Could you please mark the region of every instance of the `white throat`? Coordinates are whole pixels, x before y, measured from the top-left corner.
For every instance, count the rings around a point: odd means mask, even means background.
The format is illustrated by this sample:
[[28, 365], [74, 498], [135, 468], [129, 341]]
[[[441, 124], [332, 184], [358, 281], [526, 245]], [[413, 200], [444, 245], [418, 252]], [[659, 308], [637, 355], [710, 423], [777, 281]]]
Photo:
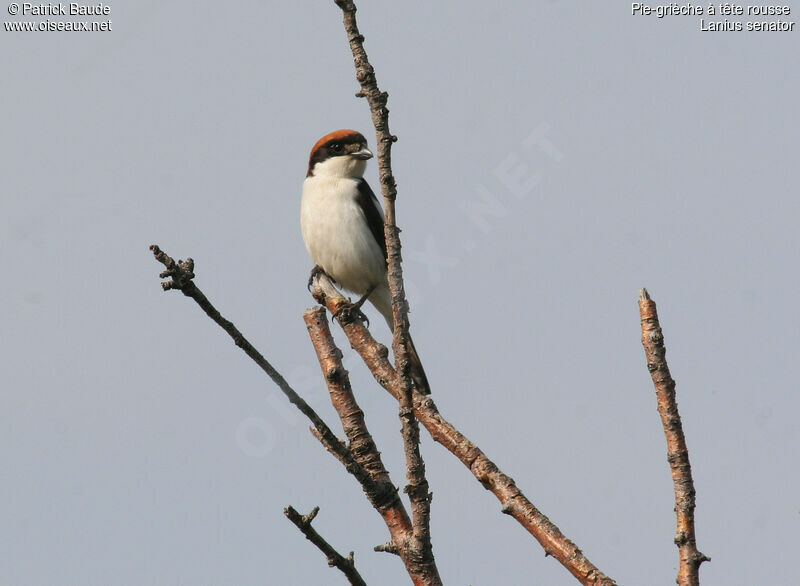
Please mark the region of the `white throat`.
[[367, 160], [361, 160], [345, 155], [332, 157], [324, 161], [316, 163], [313, 168], [313, 177], [359, 178], [363, 177], [366, 167]]

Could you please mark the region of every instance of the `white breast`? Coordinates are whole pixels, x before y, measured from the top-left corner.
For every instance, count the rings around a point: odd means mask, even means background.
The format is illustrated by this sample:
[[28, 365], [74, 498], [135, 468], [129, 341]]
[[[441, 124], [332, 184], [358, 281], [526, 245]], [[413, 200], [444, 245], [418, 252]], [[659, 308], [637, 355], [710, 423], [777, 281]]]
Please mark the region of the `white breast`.
[[301, 207], [301, 225], [303, 238], [313, 262], [321, 267], [343, 287], [359, 295], [365, 293], [371, 286], [383, 284], [386, 280], [386, 267], [382, 251], [369, 228], [363, 213], [357, 201], [358, 179], [326, 176], [311, 176], [304, 180]]

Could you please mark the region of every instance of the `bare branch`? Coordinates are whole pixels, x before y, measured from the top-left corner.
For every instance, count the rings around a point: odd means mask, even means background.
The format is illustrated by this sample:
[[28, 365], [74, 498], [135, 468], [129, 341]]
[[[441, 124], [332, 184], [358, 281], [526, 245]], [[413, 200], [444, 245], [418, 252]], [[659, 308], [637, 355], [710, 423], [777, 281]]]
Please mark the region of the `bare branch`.
[[176, 262], [156, 245], [151, 245], [150, 249], [157, 260], [165, 266], [166, 270], [159, 275], [162, 279], [170, 277], [170, 281], [162, 282], [162, 288], [166, 291], [173, 289], [181, 290], [184, 295], [193, 299], [215, 323], [219, 325], [234, 341], [277, 385], [287, 397], [313, 424], [312, 433], [325, 447], [333, 455], [352, 473], [357, 476], [368, 476], [361, 467], [353, 458], [346, 446], [336, 436], [322, 419], [292, 388], [284, 378], [241, 333], [231, 322], [224, 318], [195, 284], [193, 280], [194, 261], [190, 258], [185, 261]]
[[398, 399], [406, 459], [408, 484], [406, 490], [411, 500], [415, 538], [418, 542], [417, 547], [426, 563], [433, 563], [433, 555], [430, 533], [430, 509], [431, 497], [419, 446], [419, 429], [413, 413], [412, 387], [410, 374], [408, 305], [405, 295], [402, 270], [401, 246], [395, 211], [396, 185], [391, 166], [391, 146], [398, 138], [390, 133], [389, 126], [388, 93], [379, 89], [374, 69], [370, 63], [363, 45], [364, 37], [359, 32], [356, 20], [356, 6], [352, 0], [335, 0], [343, 13], [344, 24], [353, 56], [356, 73], [361, 89], [358, 95], [367, 98], [376, 132], [378, 168], [385, 209], [385, 235], [388, 265], [388, 279], [391, 295], [394, 321], [393, 346], [399, 379], [399, 390]]
[[370, 501], [383, 518], [390, 532], [392, 544], [398, 544], [394, 551], [401, 557], [414, 584], [442, 584], [433, 558], [424, 558], [414, 534], [414, 529], [396, 489], [391, 480], [365, 422], [363, 412], [356, 401], [350, 385], [348, 374], [341, 361], [341, 353], [333, 341], [324, 308], [316, 307], [306, 311], [304, 318], [327, 384], [333, 405], [340, 417], [345, 433], [350, 441], [349, 449], [361, 466], [370, 473], [373, 483], [361, 483], [365, 493]]
[[397, 545], [392, 541], [376, 546], [374, 548], [374, 552], [383, 552], [390, 553], [395, 555], [399, 555], [399, 549]]
[[381, 459], [380, 454], [367, 427], [363, 412], [357, 402], [351, 388], [348, 374], [341, 361], [341, 351], [336, 347], [327, 322], [326, 311], [322, 306], [306, 310], [304, 318], [311, 340], [316, 352], [330, 395], [332, 403], [341, 420], [344, 431], [349, 441], [349, 449], [356, 459], [369, 473], [371, 477], [377, 481], [391, 484], [388, 473]]
[[442, 584], [434, 564], [420, 558], [413, 537], [413, 527], [395, 486], [391, 482], [381, 462], [377, 451], [364, 450], [363, 446], [373, 441], [359, 436], [362, 432], [358, 419], [364, 417], [354, 400], [339, 354], [333, 343], [323, 309], [319, 308], [308, 313], [319, 315], [327, 335], [318, 336], [312, 335], [312, 341], [327, 340], [332, 346], [323, 354], [328, 362], [335, 356], [332, 369], [323, 368], [329, 386], [338, 384], [342, 376], [352, 402], [348, 402], [343, 386], [338, 395], [343, 400], [338, 403], [342, 408], [344, 415], [343, 423], [351, 441], [360, 450], [358, 458], [332, 431], [319, 416], [291, 387], [286, 381], [232, 323], [223, 317], [194, 283], [193, 260], [176, 262], [154, 244], [150, 248], [158, 261], [165, 265], [166, 269], [159, 277], [172, 279], [162, 284], [164, 290], [178, 289], [195, 301], [213, 321], [222, 327], [234, 340], [237, 345], [267, 373], [298, 409], [308, 417], [314, 425], [311, 432], [345, 467], [360, 483], [370, 500], [383, 517], [393, 538], [393, 542], [402, 544], [402, 557], [415, 585], [421, 586]]
[[347, 578], [352, 586], [367, 586], [365, 582], [356, 569], [354, 563], [354, 553], [351, 551], [347, 557], [341, 555], [312, 527], [311, 523], [319, 511], [319, 507], [315, 507], [308, 515], [301, 515], [291, 506], [284, 509], [284, 513], [289, 520], [296, 525], [306, 538], [325, 554], [329, 566], [338, 568]]
[[[505, 474], [473, 443], [442, 416], [431, 397], [415, 392], [413, 396], [415, 417], [424, 425], [434, 439], [452, 453], [467, 467], [486, 489], [491, 491], [501, 503], [501, 510], [515, 519], [541, 544], [547, 554], [553, 556], [585, 586], [614, 586], [615, 582], [604, 574], [587, 559], [579, 548], [561, 533], [557, 526], [535, 507], [515, 484], [513, 479]], [[388, 392], [398, 399], [400, 391], [396, 372], [388, 360], [386, 348], [374, 340], [368, 329], [360, 322], [339, 320], [352, 346], [362, 357], [375, 378]], [[315, 278], [312, 291], [316, 300], [327, 307], [332, 313], [348, 302], [326, 275], [320, 274]]]
[[656, 391], [658, 410], [661, 417], [667, 442], [668, 458], [673, 479], [677, 520], [677, 530], [675, 542], [679, 549], [680, 563], [677, 582], [680, 586], [699, 586], [699, 567], [705, 561], [710, 561], [710, 558], [699, 551], [696, 544], [694, 516], [695, 502], [695, 490], [692, 477], [689, 456], [676, 399], [675, 382], [671, 376], [665, 356], [666, 352], [662, 330], [659, 323], [656, 304], [650, 297], [646, 289], [641, 289], [639, 303], [642, 332], [642, 341], [645, 351], [648, 369], [651, 375]]
[[348, 448], [356, 460], [368, 473], [373, 482], [362, 486], [370, 501], [386, 520], [394, 539], [403, 540], [407, 538], [411, 525], [408, 515], [383, 463], [376, 445], [367, 427], [363, 412], [357, 402], [351, 388], [348, 374], [341, 361], [341, 352], [335, 345], [328, 324], [324, 308], [318, 307], [306, 310], [304, 317], [312, 343], [315, 349], [331, 398], [332, 403], [340, 418], [344, 431], [350, 442]]

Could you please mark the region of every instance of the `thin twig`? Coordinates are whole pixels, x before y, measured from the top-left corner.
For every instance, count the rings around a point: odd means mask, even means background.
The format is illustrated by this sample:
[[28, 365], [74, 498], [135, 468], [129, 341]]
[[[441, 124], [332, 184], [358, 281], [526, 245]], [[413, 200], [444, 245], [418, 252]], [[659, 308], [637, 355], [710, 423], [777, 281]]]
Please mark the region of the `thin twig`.
[[167, 268], [158, 277], [171, 280], [162, 283], [162, 288], [166, 291], [174, 289], [180, 290], [184, 295], [193, 299], [214, 322], [218, 324], [251, 359], [270, 377], [287, 397], [313, 424], [312, 433], [332, 455], [345, 465], [348, 470], [358, 478], [369, 478], [368, 474], [355, 460], [345, 445], [333, 432], [316, 412], [292, 388], [284, 378], [241, 333], [229, 320], [225, 319], [202, 292], [194, 283], [194, 262], [191, 258], [177, 263], [156, 245], [151, 245], [150, 248], [156, 259]]
[[699, 586], [699, 567], [705, 561], [710, 561], [710, 558], [699, 551], [696, 544], [694, 514], [696, 494], [692, 477], [689, 456], [676, 399], [675, 382], [672, 378], [667, 364], [663, 333], [658, 320], [656, 304], [650, 297], [646, 289], [641, 289], [639, 304], [642, 332], [642, 342], [645, 350], [647, 365], [655, 387], [658, 407], [667, 441], [668, 459], [673, 479], [677, 520], [677, 532], [674, 540], [679, 550], [680, 563], [677, 582], [680, 586]]
[[338, 568], [347, 578], [352, 586], [368, 586], [356, 569], [354, 563], [354, 553], [351, 551], [347, 557], [341, 555], [313, 528], [311, 523], [319, 511], [319, 507], [315, 507], [308, 515], [302, 515], [291, 506], [284, 509], [284, 513], [289, 520], [296, 525], [309, 541], [311, 541], [326, 556], [329, 566]]
[[424, 564], [434, 564], [430, 530], [430, 515], [431, 497], [419, 445], [419, 428], [413, 413], [413, 399], [409, 357], [409, 338], [408, 305], [405, 295], [402, 270], [401, 244], [395, 214], [396, 185], [391, 166], [391, 148], [397, 137], [391, 134], [389, 127], [388, 93], [380, 91], [374, 71], [363, 45], [364, 37], [359, 31], [356, 19], [356, 6], [352, 0], [334, 0], [343, 12], [344, 27], [347, 34], [361, 91], [357, 95], [367, 99], [376, 133], [378, 167], [381, 190], [384, 197], [385, 221], [384, 227], [388, 262], [388, 281], [391, 294], [394, 323], [393, 348], [399, 376], [399, 409], [406, 462], [408, 484], [406, 489], [412, 505], [415, 545]]
[[[432, 398], [414, 391], [414, 410], [416, 417], [429, 432], [432, 438], [452, 453], [467, 467], [486, 489], [492, 492], [500, 502], [502, 512], [514, 518], [541, 544], [547, 555], [552, 555], [556, 559], [585, 586], [614, 586], [615, 582], [591, 563], [577, 546], [560, 532], [557, 526], [553, 523], [531, 503], [510, 477], [505, 474], [473, 443], [441, 415]], [[374, 339], [368, 329], [358, 321], [340, 321], [352, 346], [364, 360], [376, 380], [395, 398], [399, 398], [398, 377], [387, 357], [389, 351]], [[348, 301], [336, 288], [326, 275], [320, 273], [314, 281], [312, 291], [316, 300], [335, 314], [340, 307], [345, 307]]]

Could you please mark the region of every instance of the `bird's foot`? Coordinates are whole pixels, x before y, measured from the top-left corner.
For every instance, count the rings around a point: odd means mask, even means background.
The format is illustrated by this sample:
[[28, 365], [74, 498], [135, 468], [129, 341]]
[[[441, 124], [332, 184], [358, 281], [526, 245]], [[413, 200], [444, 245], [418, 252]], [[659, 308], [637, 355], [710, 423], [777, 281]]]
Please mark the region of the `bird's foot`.
[[341, 323], [347, 323], [357, 319], [365, 323], [366, 327], [369, 328], [370, 323], [368, 317], [361, 311], [361, 307], [376, 287], [372, 286], [355, 304], [350, 302], [341, 305], [339, 309], [333, 313], [332, 320], [338, 318]]
[[323, 274], [327, 274], [321, 266], [315, 265], [312, 269], [309, 277], [307, 287], [310, 292], [312, 287], [312, 286], [315, 279], [318, 275]]
[[341, 324], [344, 325], [352, 322], [357, 319], [365, 323], [366, 327], [369, 327], [369, 320], [357, 304], [346, 302], [341, 304], [339, 308], [332, 315], [331, 320], [338, 319]]

